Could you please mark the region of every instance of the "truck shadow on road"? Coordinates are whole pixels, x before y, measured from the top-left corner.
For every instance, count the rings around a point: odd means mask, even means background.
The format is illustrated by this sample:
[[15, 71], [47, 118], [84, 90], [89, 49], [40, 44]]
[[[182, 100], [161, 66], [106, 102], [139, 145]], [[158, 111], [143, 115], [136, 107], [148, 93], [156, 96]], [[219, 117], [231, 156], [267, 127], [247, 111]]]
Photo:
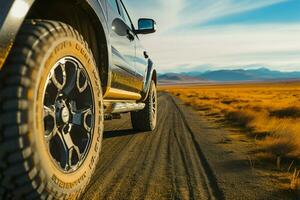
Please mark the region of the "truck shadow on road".
[[108, 131], [105, 131], [103, 134], [103, 138], [105, 139], [119, 137], [127, 136], [132, 135], [141, 134], [145, 134], [145, 132], [141, 132], [131, 129], [126, 129], [122, 130]]

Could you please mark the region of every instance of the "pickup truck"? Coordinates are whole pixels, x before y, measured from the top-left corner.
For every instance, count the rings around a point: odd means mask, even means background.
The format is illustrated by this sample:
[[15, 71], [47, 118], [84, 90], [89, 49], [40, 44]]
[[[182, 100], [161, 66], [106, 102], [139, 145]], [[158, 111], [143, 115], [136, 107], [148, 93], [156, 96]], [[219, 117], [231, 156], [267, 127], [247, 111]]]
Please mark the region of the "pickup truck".
[[133, 130], [142, 131], [151, 131], [155, 129], [157, 120], [157, 73], [152, 61], [140, 42], [140, 35], [154, 33], [156, 29], [156, 24], [154, 20], [146, 18], [139, 18], [136, 29], [122, 0], [1, 0], [0, 7], [0, 199], [78, 199], [85, 189], [96, 167], [100, 151], [105, 120], [120, 118], [122, 113], [130, 113]]

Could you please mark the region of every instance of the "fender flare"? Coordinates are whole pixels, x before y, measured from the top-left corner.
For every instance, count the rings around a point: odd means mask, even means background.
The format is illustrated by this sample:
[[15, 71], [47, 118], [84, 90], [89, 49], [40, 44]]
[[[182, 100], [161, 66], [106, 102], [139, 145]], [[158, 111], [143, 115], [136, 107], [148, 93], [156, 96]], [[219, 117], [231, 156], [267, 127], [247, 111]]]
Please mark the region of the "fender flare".
[[[1, 6], [0, 11], [0, 71], [6, 59], [9, 54], [19, 30], [35, 2], [39, 0], [4, 0]], [[109, 47], [110, 42], [108, 37], [109, 31], [106, 18], [107, 18], [106, 13], [106, 5], [102, 5], [101, 1], [86, 0], [81, 2], [88, 5], [90, 9], [93, 13], [92, 14], [98, 17], [97, 22], [98, 20], [99, 26], [101, 24], [103, 28], [107, 43], [107, 51], [109, 56], [111, 49]], [[110, 55], [108, 58], [108, 66], [110, 66], [111, 58]], [[110, 77], [108, 73], [108, 83], [110, 83]]]
[[[150, 88], [151, 82], [153, 80], [153, 76], [156, 75], [156, 71], [154, 65], [154, 64], [151, 59], [148, 59], [148, 65], [147, 69], [146, 78], [144, 84], [143, 91], [142, 89], [141, 96], [142, 96], [141, 101], [145, 101], [147, 99]], [[155, 84], [157, 85], [157, 80], [155, 80]]]

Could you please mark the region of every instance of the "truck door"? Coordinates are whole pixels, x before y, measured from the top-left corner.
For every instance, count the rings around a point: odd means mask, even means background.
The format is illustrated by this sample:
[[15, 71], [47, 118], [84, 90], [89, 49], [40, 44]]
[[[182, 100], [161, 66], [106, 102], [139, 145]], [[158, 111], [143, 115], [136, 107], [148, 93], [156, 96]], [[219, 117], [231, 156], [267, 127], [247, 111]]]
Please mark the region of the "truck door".
[[135, 39], [131, 22], [126, 12], [122, 6], [122, 3], [118, 0], [108, 0], [108, 22], [111, 28], [110, 33], [112, 56], [112, 75], [111, 90], [113, 90], [112, 95], [109, 95], [110, 98], [120, 99], [124, 98], [129, 99], [139, 99], [139, 90], [137, 86], [138, 81], [136, 76], [135, 65]]
[[136, 35], [136, 55], [135, 64], [136, 76], [139, 81], [139, 85], [142, 91], [144, 89], [145, 85], [144, 86], [146, 79], [149, 62], [148, 54], [147, 53], [143, 47], [138, 37]]

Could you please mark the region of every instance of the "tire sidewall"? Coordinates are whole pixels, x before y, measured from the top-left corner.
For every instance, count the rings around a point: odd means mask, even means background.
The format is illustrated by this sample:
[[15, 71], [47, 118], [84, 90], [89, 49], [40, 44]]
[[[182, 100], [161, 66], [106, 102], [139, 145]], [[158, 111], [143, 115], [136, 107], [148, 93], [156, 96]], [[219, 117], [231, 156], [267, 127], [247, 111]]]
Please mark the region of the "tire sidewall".
[[[99, 77], [94, 60], [89, 50], [85, 46], [84, 44], [73, 37], [67, 36], [69, 37], [61, 37], [49, 44], [47, 52], [45, 55], [40, 55], [41, 59], [36, 59], [41, 61], [37, 70], [31, 75], [35, 76], [36, 81], [30, 89], [28, 95], [31, 103], [28, 115], [30, 124], [29, 127], [30, 128], [29, 135], [30, 141], [33, 146], [34, 155], [39, 164], [43, 181], [47, 184], [47, 190], [51, 192], [59, 192], [65, 194], [75, 193], [85, 187], [89, 180], [97, 162], [101, 145], [103, 126], [103, 104], [101, 86]], [[47, 79], [50, 71], [57, 61], [66, 56], [74, 57], [81, 62], [90, 78], [94, 102], [95, 114], [93, 137], [85, 160], [79, 168], [75, 172], [69, 173], [63, 173], [54, 163], [48, 151], [44, 137], [43, 116], [43, 98]]]

